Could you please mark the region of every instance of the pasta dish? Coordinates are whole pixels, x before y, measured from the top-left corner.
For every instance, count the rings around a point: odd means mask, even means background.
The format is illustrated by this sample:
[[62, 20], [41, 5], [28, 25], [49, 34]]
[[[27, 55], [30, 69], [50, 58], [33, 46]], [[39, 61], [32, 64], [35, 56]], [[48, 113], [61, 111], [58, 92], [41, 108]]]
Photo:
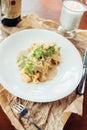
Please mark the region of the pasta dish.
[[24, 82], [28, 83], [31, 82], [37, 83], [45, 81], [48, 79], [47, 76], [48, 74], [54, 67], [59, 65], [61, 60], [60, 49], [61, 48], [57, 47], [56, 42], [46, 42], [42, 43], [33, 43], [30, 47], [23, 51], [20, 51], [17, 58], [17, 63], [20, 73], [20, 75]]

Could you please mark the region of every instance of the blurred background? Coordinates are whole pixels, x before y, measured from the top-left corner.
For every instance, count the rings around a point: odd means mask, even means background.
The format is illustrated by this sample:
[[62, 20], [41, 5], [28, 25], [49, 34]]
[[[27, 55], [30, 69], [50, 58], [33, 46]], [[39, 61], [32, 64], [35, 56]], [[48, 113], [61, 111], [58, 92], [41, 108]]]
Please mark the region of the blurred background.
[[22, 15], [24, 15], [33, 12], [31, 13], [35, 13], [44, 18], [46, 18], [57, 21], [59, 20], [60, 13], [62, 5], [62, 0], [22, 0]]
[[[21, 13], [22, 17], [24, 15], [26, 15], [30, 13], [35, 13], [41, 17], [47, 19], [53, 20], [57, 22], [59, 22], [60, 15], [62, 6], [62, 1], [64, 0], [22, 0], [22, 4]], [[83, 29], [87, 29], [87, 10], [84, 15], [86, 16], [84, 17], [83, 15], [83, 17], [80, 24], [80, 28]], [[0, 7], [0, 20], [1, 18], [1, 5]], [[87, 0], [78, 0], [81, 1], [87, 1]], [[0, 1], [1, 3], [1, 0]]]

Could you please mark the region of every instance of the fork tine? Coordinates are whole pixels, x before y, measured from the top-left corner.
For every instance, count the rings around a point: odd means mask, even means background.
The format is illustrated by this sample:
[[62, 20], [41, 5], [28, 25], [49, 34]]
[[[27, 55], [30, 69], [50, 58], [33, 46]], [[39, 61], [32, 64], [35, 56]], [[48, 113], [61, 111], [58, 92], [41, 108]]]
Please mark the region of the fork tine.
[[15, 106], [16, 106], [21, 109], [25, 108], [26, 107], [21, 104], [17, 102], [16, 104], [15, 102]]
[[28, 109], [24, 106], [21, 104], [17, 102], [17, 103], [12, 104], [10, 105], [13, 110], [21, 116], [24, 116], [28, 111]]
[[15, 111], [17, 113], [19, 113], [20, 110], [14, 106], [11, 106], [11, 109]]
[[13, 103], [15, 104], [11, 104], [11, 108], [16, 112], [20, 112], [21, 110], [25, 108], [24, 106], [18, 103]]
[[18, 102], [16, 104], [23, 108], [25, 108], [25, 106], [24, 106]]
[[31, 123], [32, 124], [38, 129], [36, 130], [40, 130], [42, 129], [38, 126], [37, 125], [37, 124], [30, 120], [32, 119], [29, 119], [29, 115], [30, 115], [29, 111], [26, 107], [21, 104], [17, 102], [18, 103], [11, 104], [10, 106], [12, 110], [14, 110], [18, 115], [19, 113], [19, 116], [23, 117], [28, 119]]
[[14, 104], [15, 105], [13, 105], [10, 107], [18, 112], [21, 110], [19, 107]]

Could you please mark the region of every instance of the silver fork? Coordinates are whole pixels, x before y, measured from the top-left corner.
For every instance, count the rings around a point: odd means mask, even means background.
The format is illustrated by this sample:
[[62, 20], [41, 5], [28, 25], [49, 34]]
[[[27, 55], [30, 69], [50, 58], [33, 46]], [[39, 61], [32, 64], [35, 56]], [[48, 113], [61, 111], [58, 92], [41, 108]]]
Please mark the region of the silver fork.
[[23, 105], [17, 102], [17, 103], [12, 104], [10, 105], [12, 110], [14, 111], [20, 116], [24, 118], [28, 119], [29, 122], [37, 128], [37, 130], [41, 130], [42, 129], [38, 126], [37, 125], [34, 121], [33, 123], [33, 121], [30, 117], [30, 113], [28, 109]]

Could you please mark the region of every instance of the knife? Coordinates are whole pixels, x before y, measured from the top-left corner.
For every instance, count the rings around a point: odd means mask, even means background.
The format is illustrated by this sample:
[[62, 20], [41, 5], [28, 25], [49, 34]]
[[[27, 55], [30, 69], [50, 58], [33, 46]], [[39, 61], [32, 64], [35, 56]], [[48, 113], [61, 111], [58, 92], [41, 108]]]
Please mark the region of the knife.
[[86, 81], [87, 69], [87, 48], [86, 48], [84, 56], [83, 69], [82, 76], [81, 80], [77, 89], [77, 93], [80, 95], [84, 94]]

